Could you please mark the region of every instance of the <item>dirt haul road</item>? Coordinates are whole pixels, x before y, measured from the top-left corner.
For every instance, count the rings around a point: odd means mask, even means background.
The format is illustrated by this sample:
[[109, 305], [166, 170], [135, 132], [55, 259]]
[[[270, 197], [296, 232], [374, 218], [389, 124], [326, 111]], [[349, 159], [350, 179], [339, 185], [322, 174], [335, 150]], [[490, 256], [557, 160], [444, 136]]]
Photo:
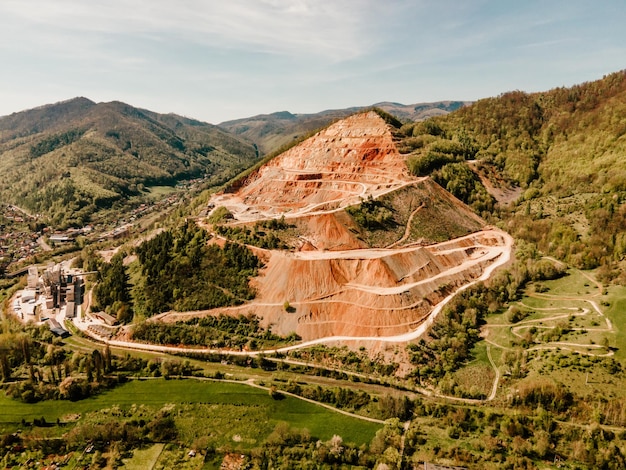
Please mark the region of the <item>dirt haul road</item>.
[[[373, 111], [340, 121], [270, 161], [225, 192], [212, 197], [211, 206], [228, 208], [235, 218], [226, 225], [253, 224], [257, 221], [286, 217], [307, 243], [294, 252], [251, 248], [264, 258], [265, 266], [253, 281], [257, 294], [256, 299], [241, 306], [194, 312], [172, 312], [159, 315], [152, 321], [176, 321], [204, 315], [256, 315], [273, 333], [287, 336], [295, 331], [304, 341], [281, 351], [325, 343], [371, 341], [395, 343], [410, 341], [424, 334], [442, 309], [456, 294], [482, 280], [488, 279], [495, 269], [507, 263], [511, 256], [513, 241], [505, 232], [489, 227], [465, 205], [427, 177], [416, 178], [408, 173], [405, 156], [399, 153], [389, 126]], [[402, 209], [402, 205], [413, 207], [403, 220], [397, 242], [385, 248], [369, 248], [357, 224], [343, 209], [362, 200], [383, 197], [398, 201], [392, 210]], [[412, 235], [427, 224], [441, 224], [445, 227], [436, 231], [452, 238], [439, 244], [441, 234], [425, 244], [421, 235]], [[177, 347], [152, 346], [114, 340], [111, 344], [166, 351], [180, 351]], [[454, 233], [467, 235], [456, 237], [449, 235], [450, 220], [457, 224]], [[207, 352], [211, 349], [196, 348], [189, 350]], [[409, 199], [401, 200], [401, 194], [407, 194]]]
[[[190, 353], [223, 353], [235, 355], [252, 356], [270, 353], [282, 353], [321, 344], [336, 343], [351, 341], [376, 341], [390, 343], [402, 343], [414, 340], [422, 336], [430, 327], [446, 304], [450, 302], [455, 295], [481, 281], [489, 279], [493, 272], [510, 261], [513, 243], [512, 237], [504, 232], [498, 232], [502, 237], [505, 243], [499, 247], [491, 247], [493, 262], [483, 273], [479, 278], [465, 285], [445, 298], [432, 309], [431, 313], [425, 321], [411, 332], [400, 335], [363, 337], [359, 336], [330, 336], [304, 342], [292, 346], [256, 351], [233, 351], [221, 349], [205, 348], [187, 348], [138, 343], [132, 341], [104, 340], [109, 345], [136, 349], [165, 352], [179, 352], [184, 351]], [[75, 323], [87, 334], [94, 336], [87, 328], [87, 323]], [[95, 336], [98, 340], [102, 340], [102, 338]]]

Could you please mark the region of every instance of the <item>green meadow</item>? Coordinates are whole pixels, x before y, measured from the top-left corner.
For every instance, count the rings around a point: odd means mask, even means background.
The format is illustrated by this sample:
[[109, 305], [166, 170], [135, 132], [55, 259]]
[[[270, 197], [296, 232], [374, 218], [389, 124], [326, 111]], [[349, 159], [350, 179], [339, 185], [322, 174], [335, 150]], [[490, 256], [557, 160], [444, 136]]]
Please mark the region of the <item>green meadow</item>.
[[337, 433], [346, 441], [359, 444], [369, 443], [381, 425], [341, 414], [320, 406], [291, 397], [275, 399], [266, 391], [243, 384], [188, 379], [180, 380], [155, 379], [151, 380], [134, 380], [91, 398], [75, 402], [58, 400], [28, 404], [16, 401], [5, 396], [0, 395], [0, 427], [7, 430], [34, 420], [44, 418], [47, 423], [62, 422], [61, 430], [53, 426], [47, 429], [52, 436], [67, 431], [67, 427], [79, 423], [98, 423], [113, 419], [121, 422], [133, 419], [149, 419], [165, 409], [174, 417], [180, 441], [189, 443], [201, 437], [208, 437], [218, 445], [229, 444], [234, 448], [248, 448], [261, 444], [280, 422], [287, 422], [292, 428], [307, 429], [314, 438], [327, 440]]

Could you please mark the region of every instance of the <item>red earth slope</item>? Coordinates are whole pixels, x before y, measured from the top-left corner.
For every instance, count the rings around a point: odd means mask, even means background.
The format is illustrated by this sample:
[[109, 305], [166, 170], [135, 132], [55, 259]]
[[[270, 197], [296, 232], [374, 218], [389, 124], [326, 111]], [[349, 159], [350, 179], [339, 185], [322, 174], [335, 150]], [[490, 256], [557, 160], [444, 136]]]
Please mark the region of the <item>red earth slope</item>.
[[[463, 204], [428, 178], [415, 178], [409, 174], [404, 158], [397, 150], [390, 127], [374, 111], [353, 116], [337, 123], [274, 159], [247, 177], [235, 191], [214, 196], [211, 202], [215, 207], [224, 206], [234, 214], [233, 224], [247, 224], [255, 221], [283, 216], [298, 227], [303, 239], [299, 251], [254, 250], [266, 260], [264, 269], [254, 281], [257, 292], [256, 300], [239, 307], [181, 314], [173, 313], [165, 317], [174, 320], [200, 314], [256, 314], [277, 334], [298, 333], [305, 341], [332, 337], [345, 339], [368, 338], [407, 338], [432, 320], [431, 315], [449, 295], [488, 275], [493, 268], [509, 258], [511, 241], [507, 234], [494, 229], [481, 229], [485, 224]], [[369, 197], [377, 198], [399, 190], [419, 192], [423, 210], [434, 215], [442, 203], [453, 210], [468, 235], [437, 244], [414, 243], [404, 236], [389, 248], [372, 248], [359, 236], [359, 227], [343, 209]], [[429, 224], [428, 218], [410, 217], [405, 234], [411, 233], [412, 223]]]
[[320, 213], [358, 203], [360, 199], [371, 195], [376, 196], [397, 188], [412, 181], [402, 155], [398, 152], [388, 125], [374, 111], [352, 116], [331, 126], [272, 160], [249, 176], [236, 193], [217, 196], [213, 202], [216, 206], [223, 205], [230, 209], [238, 220], [255, 220], [284, 214], [291, 217], [314, 213]]

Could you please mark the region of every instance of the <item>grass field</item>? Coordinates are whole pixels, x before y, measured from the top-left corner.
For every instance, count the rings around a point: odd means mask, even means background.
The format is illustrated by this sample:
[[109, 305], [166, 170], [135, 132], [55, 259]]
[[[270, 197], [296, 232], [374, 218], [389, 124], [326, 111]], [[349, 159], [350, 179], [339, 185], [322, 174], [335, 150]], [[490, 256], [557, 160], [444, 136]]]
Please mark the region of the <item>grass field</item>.
[[159, 443], [146, 448], [134, 450], [132, 458], [128, 459], [124, 459], [124, 464], [123, 468], [127, 470], [147, 470], [153, 468], [163, 451], [165, 444]]
[[176, 188], [171, 186], [151, 186], [146, 188], [149, 194], [154, 198], [160, 198], [172, 193], [176, 191]]
[[586, 276], [592, 276], [576, 269], [567, 269], [567, 275], [555, 280], [541, 282], [548, 286], [550, 290], [549, 294], [556, 296], [586, 296], [599, 294], [598, 287]]
[[[555, 382], [564, 384], [577, 395], [601, 394], [608, 398], [626, 396], [626, 392], [621, 385], [621, 373], [614, 372], [613, 364], [626, 358], [626, 288], [614, 286], [604, 290], [593, 281], [592, 274], [570, 268], [567, 275], [557, 280], [542, 282], [542, 293], [531, 287], [523, 297], [511, 307], [521, 312], [521, 320], [510, 323], [510, 311], [488, 317], [484, 333], [492, 346], [492, 355], [503, 371], [510, 371], [512, 367], [510, 358], [517, 354], [524, 378], [520, 383], [548, 377]], [[502, 385], [506, 388], [510, 381], [505, 376]], [[505, 358], [508, 354], [509, 364], [505, 366]], [[499, 350], [501, 354], [494, 354]]]
[[609, 304], [606, 310], [606, 315], [611, 321], [616, 331], [614, 339], [615, 356], [616, 359], [623, 361], [626, 359], [626, 287], [618, 286], [614, 286], [609, 289], [605, 301]]
[[[308, 429], [313, 437], [327, 441], [335, 434], [341, 435], [345, 441], [359, 444], [368, 443], [381, 426], [337, 413], [322, 407], [290, 397], [279, 400], [272, 399], [267, 392], [241, 384], [193, 380], [159, 380], [132, 381], [92, 398], [76, 402], [62, 401], [48, 401], [32, 404], [18, 402], [0, 395], [0, 428], [9, 429], [21, 425], [23, 419], [27, 421], [43, 417], [48, 423], [63, 422], [70, 416], [80, 415], [78, 422], [98, 422], [113, 418], [120, 419], [132, 419], [140, 416], [149, 417], [165, 407], [172, 410], [179, 432], [179, 439], [188, 444], [198, 438], [207, 436], [218, 445], [228, 444], [234, 448], [247, 448], [261, 444], [279, 422], [285, 421], [295, 428]], [[52, 436], [58, 433], [54, 428], [48, 428]]]
[[519, 302], [514, 303], [511, 308], [521, 312], [520, 318], [511, 324], [510, 311], [500, 315], [492, 315], [487, 319], [488, 339], [507, 349], [524, 338], [534, 348], [552, 345], [556, 347], [560, 346], [585, 353], [595, 352], [599, 345], [606, 342], [606, 337], [610, 341], [615, 334], [603, 315], [596, 311], [595, 305], [601, 305], [605, 300], [605, 295], [590, 277], [590, 275], [571, 268], [567, 275], [557, 280], [541, 282], [542, 292], [537, 292], [532, 286]]

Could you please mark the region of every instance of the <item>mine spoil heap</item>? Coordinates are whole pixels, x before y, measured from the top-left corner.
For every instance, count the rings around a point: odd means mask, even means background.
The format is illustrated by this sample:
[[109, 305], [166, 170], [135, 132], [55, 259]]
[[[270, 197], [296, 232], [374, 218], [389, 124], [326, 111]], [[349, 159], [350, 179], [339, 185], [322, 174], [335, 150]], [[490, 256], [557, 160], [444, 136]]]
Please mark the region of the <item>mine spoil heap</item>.
[[[218, 309], [207, 313], [256, 314], [277, 334], [298, 333], [305, 341], [328, 337], [400, 337], [414, 331], [427, 320], [434, 307], [452, 293], [485, 275], [490, 266], [500, 262], [509, 245], [507, 235], [499, 231], [484, 228], [485, 223], [463, 204], [429, 178], [416, 178], [410, 175], [404, 157], [397, 149], [390, 126], [375, 111], [358, 114], [336, 123], [257, 169], [231, 191], [214, 196], [211, 202], [215, 207], [224, 206], [233, 214], [232, 224], [251, 224], [258, 220], [281, 217], [300, 229], [302, 242], [296, 251], [264, 250], [265, 267], [254, 282], [258, 295], [253, 302], [234, 309]], [[445, 203], [452, 208], [464, 225], [466, 235], [437, 244], [407, 239], [388, 248], [372, 248], [360, 235], [361, 229], [343, 209], [371, 197], [376, 198], [406, 190], [418, 192], [425, 201], [423, 206]]]

